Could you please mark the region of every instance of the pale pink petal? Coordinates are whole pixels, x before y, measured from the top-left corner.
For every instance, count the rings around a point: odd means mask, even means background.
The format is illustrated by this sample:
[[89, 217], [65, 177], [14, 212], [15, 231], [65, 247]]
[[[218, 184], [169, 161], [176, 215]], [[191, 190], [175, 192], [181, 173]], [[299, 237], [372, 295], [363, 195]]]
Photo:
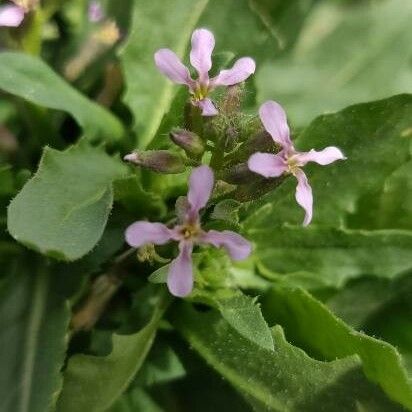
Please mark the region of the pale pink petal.
[[213, 230], [210, 231], [202, 235], [200, 241], [202, 242], [211, 244], [216, 247], [222, 247], [226, 250], [230, 257], [234, 260], [242, 260], [247, 258], [250, 254], [252, 250], [251, 242], [249, 242], [239, 234], [232, 231], [228, 231], [226, 230], [221, 232]]
[[6, 5], [0, 7], [0, 26], [9, 27], [19, 27], [22, 22], [24, 18], [25, 13], [23, 8], [16, 5]]
[[190, 61], [192, 65], [197, 71], [199, 75], [199, 79], [202, 81], [206, 81], [208, 78], [208, 73], [212, 66], [212, 62], [211, 57], [215, 44], [214, 36], [209, 30], [205, 29], [198, 29], [193, 32], [192, 36], [191, 43]]
[[206, 98], [205, 98], [195, 103], [197, 106], [201, 108], [203, 117], [204, 116], [214, 116], [218, 114], [218, 111], [211, 100], [212, 99]]
[[160, 49], [155, 53], [154, 57], [157, 68], [166, 76], [172, 81], [179, 84], [185, 84], [191, 87], [192, 81], [188, 68], [183, 64], [179, 58], [174, 52], [169, 49]]
[[199, 212], [207, 203], [211, 195], [213, 189], [214, 183], [214, 177], [212, 169], [209, 166], [203, 165], [193, 169], [189, 179], [189, 189], [187, 199], [190, 205], [190, 219], [197, 219]]
[[260, 106], [259, 112], [260, 118], [265, 128], [270, 134], [275, 142], [279, 144], [287, 150], [293, 148], [292, 143], [290, 139], [290, 132], [288, 127], [286, 114], [281, 105], [274, 101], [268, 101]]
[[163, 224], [159, 223], [153, 223], [145, 221], [138, 221], [130, 225], [126, 230], [125, 235], [126, 241], [130, 246], [138, 248], [139, 247], [149, 243], [160, 245], [167, 243], [171, 239], [173, 234], [172, 231]]
[[101, 21], [104, 17], [104, 13], [101, 5], [99, 1], [95, 0], [92, 0], [89, 5], [88, 12], [88, 18], [90, 22], [97, 22]]
[[169, 290], [174, 296], [180, 297], [184, 297], [190, 294], [193, 288], [193, 273], [191, 253], [192, 253], [192, 243], [182, 242], [179, 245], [180, 253], [171, 263], [168, 275], [167, 282]]
[[304, 165], [308, 162], [315, 162], [321, 165], [327, 165], [334, 162], [338, 160], [342, 160], [346, 159], [342, 152], [336, 147], [331, 146], [324, 149], [320, 151], [317, 151], [313, 149], [308, 152], [302, 153], [297, 154], [296, 157], [300, 164]]
[[227, 70], [222, 70], [216, 77], [211, 80], [212, 86], [230, 86], [244, 81], [251, 75], [255, 72], [256, 66], [255, 62], [252, 58], [248, 57], [244, 57], [237, 60], [232, 68]]
[[297, 202], [305, 211], [305, 216], [304, 220], [303, 225], [306, 226], [310, 223], [312, 219], [313, 201], [312, 189], [308, 182], [307, 178], [305, 174], [302, 170], [298, 170], [295, 174], [298, 181], [298, 186], [297, 184], [295, 196]]
[[283, 174], [287, 169], [287, 165], [285, 161], [281, 156], [268, 153], [261, 153], [259, 152], [254, 154], [249, 158], [248, 162], [248, 166], [250, 170], [267, 178], [272, 177], [277, 177]]

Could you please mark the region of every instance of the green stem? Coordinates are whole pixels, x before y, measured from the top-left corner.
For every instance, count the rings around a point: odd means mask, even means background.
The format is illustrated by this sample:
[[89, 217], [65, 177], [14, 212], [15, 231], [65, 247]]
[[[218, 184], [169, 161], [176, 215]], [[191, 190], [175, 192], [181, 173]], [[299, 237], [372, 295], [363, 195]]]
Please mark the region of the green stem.
[[29, 54], [38, 56], [41, 52], [42, 42], [42, 32], [44, 21], [44, 16], [39, 5], [38, 8], [29, 15], [27, 24], [24, 28], [24, 31], [20, 40], [20, 46], [23, 51]]

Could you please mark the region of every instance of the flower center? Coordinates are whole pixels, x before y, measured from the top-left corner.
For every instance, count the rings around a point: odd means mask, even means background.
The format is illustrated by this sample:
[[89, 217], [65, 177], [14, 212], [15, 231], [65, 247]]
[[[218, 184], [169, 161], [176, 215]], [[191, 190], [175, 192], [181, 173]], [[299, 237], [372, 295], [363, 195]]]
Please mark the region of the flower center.
[[180, 232], [181, 236], [186, 240], [191, 239], [195, 237], [200, 233], [201, 229], [199, 225], [197, 224], [186, 224], [181, 227]]
[[298, 170], [300, 166], [299, 162], [296, 156], [291, 156], [286, 159], [288, 170], [287, 168], [287, 173], [293, 174], [294, 175]]
[[201, 83], [198, 81], [197, 80], [196, 85], [192, 93], [193, 95], [193, 99], [196, 101], [200, 101], [207, 97], [207, 96], [209, 93], [209, 88], [208, 84]]

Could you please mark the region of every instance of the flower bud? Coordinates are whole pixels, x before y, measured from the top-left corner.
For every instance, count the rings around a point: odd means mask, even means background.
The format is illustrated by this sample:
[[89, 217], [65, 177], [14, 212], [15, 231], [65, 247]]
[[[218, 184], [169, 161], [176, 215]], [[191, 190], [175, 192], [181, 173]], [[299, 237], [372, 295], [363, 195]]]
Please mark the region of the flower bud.
[[170, 138], [176, 145], [180, 147], [189, 155], [195, 155], [197, 156], [202, 155], [205, 149], [204, 144], [201, 138], [196, 134], [187, 130], [183, 129], [175, 129], [170, 132]]
[[166, 150], [154, 150], [150, 151], [137, 151], [127, 155], [123, 159], [134, 164], [151, 170], [158, 173], [173, 174], [182, 173], [185, 169], [184, 163], [179, 155], [170, 152]]

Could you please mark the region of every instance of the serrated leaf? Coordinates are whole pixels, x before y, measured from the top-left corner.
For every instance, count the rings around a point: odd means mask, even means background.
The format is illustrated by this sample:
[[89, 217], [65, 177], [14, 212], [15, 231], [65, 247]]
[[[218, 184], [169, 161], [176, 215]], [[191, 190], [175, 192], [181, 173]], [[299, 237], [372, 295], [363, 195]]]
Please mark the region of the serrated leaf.
[[300, 349], [289, 344], [285, 339], [279, 326], [273, 329], [274, 351], [264, 349], [241, 335], [214, 311], [205, 313], [197, 312], [187, 304], [182, 303], [173, 313], [172, 322], [188, 342], [204, 359], [236, 388], [253, 406], [256, 411], [299, 411], [318, 412], [320, 405], [326, 411], [358, 411], [362, 407], [370, 411], [399, 411], [403, 409], [387, 399], [376, 386], [367, 381], [361, 370], [361, 363], [356, 356], [329, 362], [321, 362], [310, 358]]
[[400, 403], [410, 410], [412, 409], [412, 382], [405, 369], [402, 358], [396, 349], [387, 343], [353, 330], [342, 321], [334, 316], [326, 307], [302, 289], [296, 289], [281, 287], [275, 287], [267, 293], [262, 303], [263, 311], [269, 323], [282, 325], [289, 339], [322, 360], [328, 360], [339, 359], [355, 355], [360, 357], [365, 375], [373, 382], [379, 385], [391, 399]]
[[83, 143], [61, 152], [46, 147], [37, 172], [23, 188], [10, 204], [8, 211], [8, 229], [10, 233], [16, 240], [41, 253], [63, 260], [74, 260], [83, 256], [95, 246], [102, 234], [111, 208], [113, 197], [111, 185], [113, 180], [125, 174], [126, 169], [119, 160], [110, 157], [101, 149], [93, 148]]
[[38, 58], [25, 54], [14, 52], [0, 52], [0, 89], [36, 104], [47, 108], [65, 111], [74, 117], [84, 131], [87, 138], [94, 139], [102, 137], [107, 140], [118, 140], [123, 134], [123, 127], [119, 120], [101, 106], [89, 100], [72, 87], [63, 79], [58, 76], [48, 65]]
[[274, 350], [274, 346], [272, 336], [268, 326], [262, 315], [260, 308], [255, 299], [245, 295], [241, 292], [228, 289], [221, 289], [211, 292], [203, 291], [199, 291], [194, 295], [194, 299], [207, 303], [218, 310], [226, 321], [240, 334], [263, 348], [269, 350]]
[[154, 340], [159, 323], [170, 301], [169, 295], [163, 290], [158, 296], [154, 296], [155, 300], [152, 317], [145, 327], [135, 334], [127, 335], [113, 335], [113, 350], [107, 357], [99, 357], [80, 354], [70, 358], [64, 376], [63, 390], [57, 404], [57, 412], [100, 412], [109, 408], [125, 390], [141, 366]]

